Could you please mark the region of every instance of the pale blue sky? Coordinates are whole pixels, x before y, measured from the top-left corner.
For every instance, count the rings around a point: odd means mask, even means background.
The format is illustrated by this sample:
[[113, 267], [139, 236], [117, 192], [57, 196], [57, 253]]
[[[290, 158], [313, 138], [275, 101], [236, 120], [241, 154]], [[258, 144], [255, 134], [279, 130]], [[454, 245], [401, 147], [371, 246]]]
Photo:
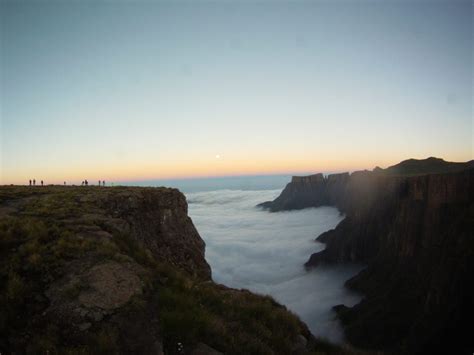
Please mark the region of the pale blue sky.
[[365, 168], [392, 163], [410, 157], [439, 156], [449, 160], [473, 159], [472, 96], [472, 1], [336, 1], [231, 1], [155, 2], [148, 1], [56, 2], [1, 1], [1, 158], [4, 183], [19, 182], [34, 176], [56, 181], [80, 179], [84, 176], [117, 179], [280, 172]]

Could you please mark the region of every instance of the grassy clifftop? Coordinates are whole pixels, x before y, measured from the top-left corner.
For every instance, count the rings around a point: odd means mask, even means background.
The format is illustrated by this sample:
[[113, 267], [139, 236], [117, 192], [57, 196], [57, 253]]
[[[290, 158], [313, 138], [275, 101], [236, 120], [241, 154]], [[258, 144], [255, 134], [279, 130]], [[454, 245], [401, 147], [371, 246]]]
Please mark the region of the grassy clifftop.
[[209, 267], [204, 258], [204, 244], [187, 214], [186, 200], [178, 190], [165, 188], [97, 187], [0, 187], [0, 353], [99, 353], [190, 354], [205, 351], [210, 354], [214, 351], [238, 354], [342, 353], [346, 351], [313, 338], [304, 324], [294, 315], [269, 297], [258, 296], [243, 290], [234, 290], [212, 282]]

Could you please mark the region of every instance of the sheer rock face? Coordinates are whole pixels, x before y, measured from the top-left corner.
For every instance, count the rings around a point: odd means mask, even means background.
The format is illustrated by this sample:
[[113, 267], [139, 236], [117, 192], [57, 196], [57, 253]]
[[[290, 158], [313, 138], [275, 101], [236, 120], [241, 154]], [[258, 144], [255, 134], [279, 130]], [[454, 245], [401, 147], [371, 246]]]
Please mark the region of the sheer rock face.
[[340, 199], [343, 193], [349, 179], [348, 173], [330, 175], [326, 178], [321, 174], [317, 174], [305, 177], [294, 176], [289, 184], [285, 188], [281, 194], [276, 200], [265, 202], [258, 206], [268, 209], [272, 212], [287, 210], [303, 209], [309, 207], [318, 207], [324, 205], [331, 205]]
[[347, 198], [341, 201], [347, 216], [334, 230], [323, 235], [328, 245], [325, 250], [314, 255], [307, 265], [314, 266], [319, 262], [351, 261], [358, 262], [368, 262], [375, 258], [417, 258], [431, 247], [440, 248], [444, 240], [443, 236], [455, 240], [450, 228], [460, 220], [467, 220], [470, 207], [473, 202], [472, 182], [474, 169], [462, 173], [438, 175], [429, 175], [414, 177], [396, 177], [376, 176], [363, 181], [354, 181], [349, 184]]
[[[472, 281], [474, 270], [474, 238], [472, 232], [474, 228], [474, 169], [465, 172], [440, 175], [431, 175], [396, 179], [388, 197], [382, 192], [378, 193], [368, 206], [358, 212], [355, 202], [353, 210], [348, 211], [348, 216], [327, 238], [327, 248], [323, 252], [312, 255], [306, 266], [314, 266], [326, 262], [347, 261], [366, 262], [368, 267], [348, 282], [348, 286], [364, 293], [367, 297], [359, 304], [347, 311], [340, 312], [341, 318], [346, 324], [346, 333], [350, 341], [356, 345], [368, 347], [396, 349], [402, 340], [407, 351], [471, 350], [474, 346], [472, 339], [465, 329], [470, 329], [469, 323], [474, 315], [474, 295]], [[389, 186], [390, 181], [379, 186]]]
[[[449, 166], [449, 173], [417, 175], [412, 159], [405, 164], [398, 164], [396, 169], [357, 172], [350, 175], [330, 177], [319, 182], [299, 181], [290, 183], [276, 200], [263, 206], [273, 211], [288, 209], [330, 205], [338, 207], [347, 216], [335, 229], [322, 234], [317, 240], [326, 243], [326, 249], [312, 255], [305, 265], [309, 268], [325, 263], [350, 262], [364, 263], [369, 266], [347, 282], [348, 286], [363, 293], [366, 297], [357, 305], [351, 308], [338, 306], [336, 310], [344, 324], [347, 337], [352, 344], [365, 348], [412, 352], [447, 351], [473, 351], [474, 343], [468, 331], [473, 328], [469, 323], [474, 316], [474, 294], [472, 281], [474, 273], [474, 169], [470, 168], [471, 162]], [[439, 170], [440, 160], [427, 159], [422, 173], [428, 172], [426, 164]], [[399, 173], [409, 167], [410, 174], [404, 176]]]
[[104, 197], [98, 203], [114, 217], [107, 223], [110, 229], [123, 233], [127, 233], [141, 244], [151, 251], [155, 259], [168, 262], [185, 270], [192, 275], [207, 279], [211, 279], [211, 270], [205, 259], [205, 243], [199, 235], [187, 213], [188, 207], [184, 195], [175, 189], [136, 188], [127, 190], [122, 193]]

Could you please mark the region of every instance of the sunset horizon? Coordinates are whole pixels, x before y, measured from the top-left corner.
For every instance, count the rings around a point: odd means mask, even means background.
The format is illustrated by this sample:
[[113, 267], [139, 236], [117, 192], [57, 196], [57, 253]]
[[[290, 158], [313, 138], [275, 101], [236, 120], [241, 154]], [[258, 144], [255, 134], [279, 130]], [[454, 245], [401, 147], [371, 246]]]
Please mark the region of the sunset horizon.
[[[417, 159], [422, 160], [435, 156], [418, 156], [413, 156], [381, 162], [375, 162], [366, 165], [352, 161], [348, 163], [340, 162], [336, 159], [330, 161], [299, 164], [293, 161], [289, 166], [293, 166], [293, 168], [280, 167], [261, 169], [257, 162], [255, 168], [247, 170], [248, 167], [236, 167], [235, 162], [223, 163], [222, 161], [212, 166], [200, 165], [193, 167], [183, 165], [185, 171], [180, 174], [173, 172], [181, 170], [173, 167], [172, 171], [162, 174], [169, 169], [155, 168], [143, 168], [129, 167], [125, 173], [121, 169], [116, 175], [109, 173], [115, 169], [105, 169], [101, 167], [93, 167], [81, 173], [74, 173], [66, 174], [61, 171], [55, 172], [41, 172], [41, 170], [15, 177], [8, 177], [0, 181], [0, 185], [16, 184], [21, 185], [27, 185], [30, 180], [34, 179], [38, 181], [43, 180], [45, 184], [79, 184], [86, 179], [94, 184], [98, 180], [105, 180], [111, 183], [127, 182], [127, 183], [156, 180], [184, 180], [214, 178], [218, 177], [261, 176], [286, 175], [308, 175], [318, 173], [333, 173], [352, 172], [362, 170], [372, 170], [377, 167], [386, 168], [409, 159]], [[473, 159], [458, 160], [435, 157], [451, 162], [467, 162]], [[139, 171], [146, 171], [144, 174]]]

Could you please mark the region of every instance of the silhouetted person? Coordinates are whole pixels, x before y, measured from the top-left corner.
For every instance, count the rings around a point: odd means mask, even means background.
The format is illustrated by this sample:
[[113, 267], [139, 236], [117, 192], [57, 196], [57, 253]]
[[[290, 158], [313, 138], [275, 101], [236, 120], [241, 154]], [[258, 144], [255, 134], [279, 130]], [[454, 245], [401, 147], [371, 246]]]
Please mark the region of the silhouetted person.
[[35, 178], [34, 180], [33, 178], [33, 186], [35, 186], [36, 182]]
[[41, 186], [43, 186], [43, 180], [41, 180]]
[[102, 181], [104, 188], [105, 186], [105, 181]]
[[30, 178], [29, 182], [29, 186], [32, 186], [32, 180]]
[[64, 187], [66, 185], [66, 181], [64, 181]]
[[86, 178], [85, 182], [85, 186], [88, 186], [88, 182]]
[[101, 185], [101, 181], [99, 179], [98, 184], [99, 188]]

